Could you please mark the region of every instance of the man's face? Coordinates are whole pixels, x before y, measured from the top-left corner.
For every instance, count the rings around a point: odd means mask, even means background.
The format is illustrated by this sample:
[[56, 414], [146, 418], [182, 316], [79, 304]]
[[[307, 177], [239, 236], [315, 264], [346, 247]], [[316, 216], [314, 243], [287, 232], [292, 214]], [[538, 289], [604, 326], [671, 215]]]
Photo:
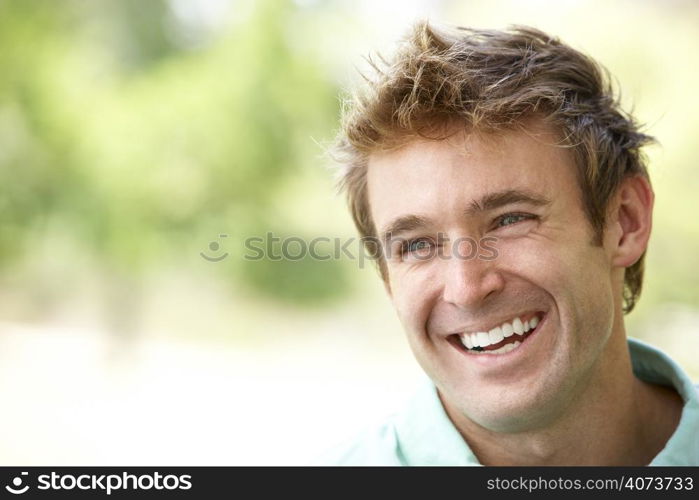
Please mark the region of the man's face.
[[[406, 245], [393, 244], [386, 263], [391, 297], [417, 360], [436, 385], [449, 412], [457, 412], [485, 428], [506, 433], [543, 426], [561, 412], [594, 373], [612, 331], [618, 304], [610, 256], [603, 246], [594, 246], [592, 231], [584, 213], [572, 156], [566, 149], [554, 146], [557, 138], [542, 125], [532, 124], [525, 132], [507, 132], [494, 137], [460, 133], [442, 141], [415, 140], [398, 150], [370, 156], [368, 178], [370, 210], [379, 235], [392, 227], [394, 241], [399, 237]], [[482, 258], [472, 258], [471, 241], [480, 241]], [[455, 240], [464, 242], [454, 250]]]

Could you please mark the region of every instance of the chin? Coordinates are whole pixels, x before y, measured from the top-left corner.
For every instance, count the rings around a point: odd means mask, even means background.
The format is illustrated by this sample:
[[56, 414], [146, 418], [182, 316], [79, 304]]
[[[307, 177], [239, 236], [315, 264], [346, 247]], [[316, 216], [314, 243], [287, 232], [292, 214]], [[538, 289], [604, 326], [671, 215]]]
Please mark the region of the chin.
[[[504, 433], [514, 433], [527, 431], [545, 427], [559, 414], [556, 410], [560, 406], [554, 398], [546, 395], [551, 394], [550, 390], [533, 392], [529, 391], [517, 393], [513, 391], [504, 390], [493, 396], [484, 398], [480, 395], [475, 395], [467, 399], [463, 398], [457, 402], [456, 409], [459, 413], [478, 425], [493, 432]], [[453, 404], [448, 406], [454, 408]]]

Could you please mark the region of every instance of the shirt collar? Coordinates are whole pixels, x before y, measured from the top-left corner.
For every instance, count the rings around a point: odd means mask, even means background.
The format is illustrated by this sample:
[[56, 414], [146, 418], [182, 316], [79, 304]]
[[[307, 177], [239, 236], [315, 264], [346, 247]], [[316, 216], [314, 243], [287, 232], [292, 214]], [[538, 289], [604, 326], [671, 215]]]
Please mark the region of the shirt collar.
[[[438, 396], [436, 388], [430, 380], [426, 380], [403, 412], [397, 416], [395, 423], [398, 441], [396, 450], [401, 461], [407, 465], [481, 465], [477, 458], [448, 417]], [[629, 338], [628, 342], [634, 374], [647, 382], [675, 387], [685, 403], [679, 425], [663, 449], [653, 460], [650, 465], [699, 465], [699, 396], [691, 380], [681, 367], [666, 354], [658, 349], [641, 341]]]
[[670, 358], [667, 354], [652, 346], [636, 339], [629, 339], [629, 345], [634, 373], [641, 379], [652, 383], [674, 387], [683, 400], [684, 405], [680, 421], [675, 431], [659, 454], [652, 461], [650, 465], [656, 466], [687, 465], [699, 465], [699, 395], [696, 388], [689, 377], [676, 362]]

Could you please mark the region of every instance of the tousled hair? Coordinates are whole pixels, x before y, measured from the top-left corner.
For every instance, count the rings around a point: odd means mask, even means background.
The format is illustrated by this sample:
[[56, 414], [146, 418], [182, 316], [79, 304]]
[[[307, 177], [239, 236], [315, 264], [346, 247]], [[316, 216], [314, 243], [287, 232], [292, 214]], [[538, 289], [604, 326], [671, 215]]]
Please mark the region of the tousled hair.
[[[389, 150], [417, 138], [443, 139], [454, 124], [479, 132], [494, 132], [522, 127], [530, 118], [541, 117], [560, 134], [560, 144], [572, 150], [586, 214], [593, 230], [594, 244], [601, 244], [609, 201], [626, 177], [639, 175], [649, 179], [641, 147], [655, 140], [642, 132], [636, 120], [622, 110], [606, 70], [589, 57], [541, 31], [530, 27], [514, 26], [504, 31], [463, 28], [437, 29], [421, 21], [412, 30], [390, 60], [370, 61], [375, 74], [366, 78], [364, 88], [344, 104], [341, 128], [333, 149], [334, 156], [341, 164], [339, 187], [346, 192], [353, 220], [368, 251], [375, 256], [381, 253], [370, 213], [366, 175], [369, 156], [373, 153]], [[641, 292], [645, 251], [637, 262], [625, 269], [623, 295], [625, 314], [632, 310]], [[384, 258], [378, 258], [382, 279], [388, 280]]]

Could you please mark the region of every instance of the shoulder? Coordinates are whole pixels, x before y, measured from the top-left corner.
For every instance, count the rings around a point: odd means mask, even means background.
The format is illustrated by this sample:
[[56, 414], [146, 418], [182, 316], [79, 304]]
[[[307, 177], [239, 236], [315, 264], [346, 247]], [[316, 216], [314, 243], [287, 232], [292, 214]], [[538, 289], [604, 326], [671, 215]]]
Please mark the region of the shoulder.
[[402, 465], [400, 458], [397, 436], [393, 418], [389, 418], [387, 421], [364, 430], [352, 439], [345, 442], [329, 450], [314, 461], [314, 465], [337, 466], [379, 466]]

